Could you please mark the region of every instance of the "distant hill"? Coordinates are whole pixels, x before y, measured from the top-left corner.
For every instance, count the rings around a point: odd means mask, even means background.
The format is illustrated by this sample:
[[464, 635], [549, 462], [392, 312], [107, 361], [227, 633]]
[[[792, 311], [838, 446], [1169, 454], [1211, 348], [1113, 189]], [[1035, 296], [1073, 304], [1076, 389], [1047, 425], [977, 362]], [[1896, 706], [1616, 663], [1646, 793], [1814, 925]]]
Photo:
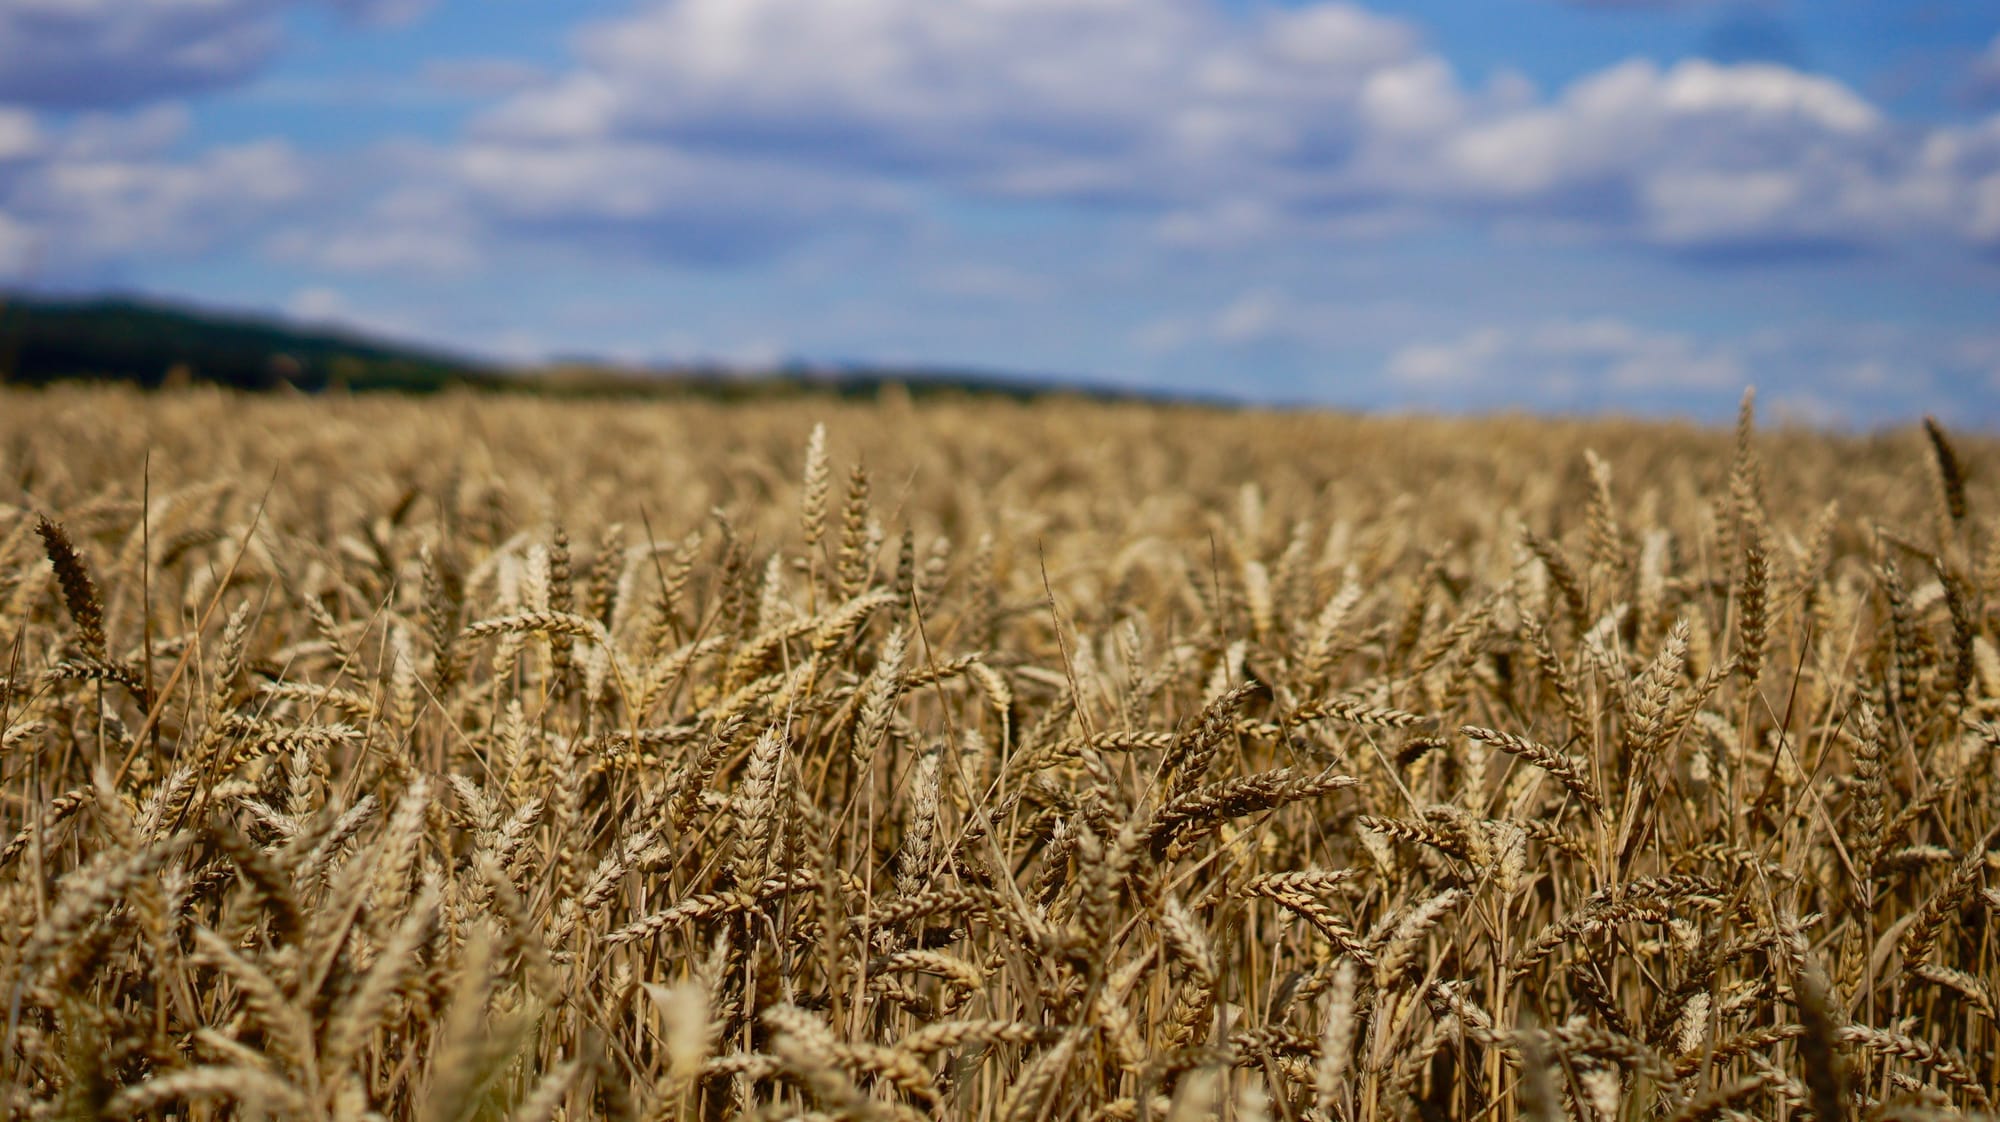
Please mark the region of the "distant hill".
[[806, 395], [864, 400], [878, 399], [886, 392], [904, 394], [914, 400], [954, 397], [998, 398], [1026, 402], [1057, 396], [1104, 402], [1123, 401], [1196, 405], [1234, 405], [1225, 398], [1165, 394], [1068, 380], [948, 367], [790, 364], [758, 369], [692, 364], [651, 368], [618, 366], [587, 360], [570, 360], [508, 378], [508, 386], [553, 396], [572, 397], [668, 396], [727, 401], [752, 401]]
[[512, 369], [436, 349], [390, 342], [355, 332], [302, 325], [270, 316], [217, 311], [129, 296], [66, 299], [0, 291], [0, 384], [38, 386], [63, 381], [120, 381], [147, 387], [200, 382], [249, 391], [292, 389], [315, 393], [334, 389], [423, 393], [458, 387], [570, 397], [694, 397], [719, 400], [749, 400], [804, 394], [873, 399], [892, 386], [914, 398], [963, 395], [1028, 400], [1059, 394], [1094, 399], [1226, 404], [1218, 399], [1173, 397], [1051, 378], [1027, 378], [959, 368], [784, 365], [755, 370], [706, 365], [626, 367], [590, 359], [562, 360], [537, 369]]
[[341, 331], [301, 326], [273, 318], [206, 311], [130, 297], [66, 299], [0, 293], [0, 378], [11, 384], [39, 385], [62, 380], [123, 380], [150, 387], [180, 380], [208, 382], [250, 391], [289, 387], [315, 392], [339, 386], [360, 390], [383, 389], [424, 392], [462, 384], [495, 385], [498, 372], [476, 361], [438, 351], [389, 343]]

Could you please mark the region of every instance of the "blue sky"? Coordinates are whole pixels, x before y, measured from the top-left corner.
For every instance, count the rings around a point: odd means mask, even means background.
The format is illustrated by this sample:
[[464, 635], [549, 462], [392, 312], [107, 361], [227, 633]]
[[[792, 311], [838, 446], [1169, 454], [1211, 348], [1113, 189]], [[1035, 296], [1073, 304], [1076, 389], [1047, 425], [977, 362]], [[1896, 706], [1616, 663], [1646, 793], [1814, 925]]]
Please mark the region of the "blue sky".
[[1727, 417], [1744, 384], [1757, 383], [1768, 413], [1867, 425], [1933, 412], [1959, 425], [2000, 426], [2000, 5], [1969, 0], [1376, 0], [569, 0], [0, 0], [0, 284], [72, 291], [117, 288], [365, 328], [512, 360], [591, 354], [635, 362], [873, 362], [970, 368], [1280, 402], [1387, 408], [1620, 410]]

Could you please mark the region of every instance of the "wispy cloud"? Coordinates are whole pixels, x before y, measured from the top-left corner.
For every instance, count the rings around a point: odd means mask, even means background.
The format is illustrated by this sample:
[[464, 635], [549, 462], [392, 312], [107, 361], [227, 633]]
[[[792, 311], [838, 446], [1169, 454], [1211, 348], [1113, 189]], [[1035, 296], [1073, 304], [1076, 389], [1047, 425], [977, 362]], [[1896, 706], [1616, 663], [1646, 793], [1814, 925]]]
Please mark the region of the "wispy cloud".
[[8, 0], [0, 5], [0, 101], [54, 108], [123, 106], [222, 87], [246, 79], [272, 57], [281, 39], [271, 0], [160, 0], [139, 4], [113, 0]]
[[[280, 14], [299, 0], [0, 0], [0, 102], [50, 109], [115, 108], [215, 91], [247, 80], [273, 60], [283, 41]], [[431, 7], [435, 0], [318, 0], [354, 20], [376, 24], [406, 24]]]
[[0, 165], [0, 212], [16, 230], [10, 241], [32, 244], [36, 260], [51, 257], [72, 263], [192, 251], [254, 228], [259, 220], [288, 210], [310, 193], [306, 162], [290, 144], [275, 140], [213, 146], [190, 156], [175, 152], [187, 129], [186, 113], [171, 105], [125, 114], [92, 114], [61, 128], [46, 128], [19, 111], [0, 117], [0, 149], [6, 148], [11, 134], [15, 158]]
[[1972, 61], [1960, 85], [1960, 92], [1968, 102], [1983, 108], [2000, 107], [2000, 35], [1996, 35]]
[[1858, 424], [1874, 418], [1932, 413], [1956, 422], [1991, 426], [2000, 418], [2000, 332], [1919, 332], [1893, 323], [1803, 324], [1715, 337], [1651, 328], [1614, 318], [1481, 328], [1452, 339], [1408, 344], [1394, 353], [1385, 364], [1384, 376], [1408, 402], [1468, 410], [1511, 404], [1570, 410], [1623, 409], [1638, 412], [1674, 411], [1710, 420], [1726, 417], [1742, 387], [1755, 382], [1771, 403], [1783, 404], [1799, 419], [1820, 423]]

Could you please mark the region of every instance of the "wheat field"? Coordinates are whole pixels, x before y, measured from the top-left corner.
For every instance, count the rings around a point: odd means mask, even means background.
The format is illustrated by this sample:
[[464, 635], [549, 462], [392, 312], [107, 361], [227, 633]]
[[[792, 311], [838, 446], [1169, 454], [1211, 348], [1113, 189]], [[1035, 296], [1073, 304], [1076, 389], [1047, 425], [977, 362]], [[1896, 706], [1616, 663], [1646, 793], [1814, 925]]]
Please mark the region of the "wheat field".
[[1756, 427], [1749, 398], [1738, 429], [1519, 419], [1352, 418], [1059, 401], [554, 403], [518, 397], [260, 399], [71, 388], [0, 397], [0, 982], [8, 1001], [0, 1077], [8, 1117], [359, 1120], [760, 1119], [1252, 1120], [1957, 1118], [1993, 1110], [2000, 800], [2000, 498], [1989, 489], [2000, 445], [1916, 425], [1865, 438]]

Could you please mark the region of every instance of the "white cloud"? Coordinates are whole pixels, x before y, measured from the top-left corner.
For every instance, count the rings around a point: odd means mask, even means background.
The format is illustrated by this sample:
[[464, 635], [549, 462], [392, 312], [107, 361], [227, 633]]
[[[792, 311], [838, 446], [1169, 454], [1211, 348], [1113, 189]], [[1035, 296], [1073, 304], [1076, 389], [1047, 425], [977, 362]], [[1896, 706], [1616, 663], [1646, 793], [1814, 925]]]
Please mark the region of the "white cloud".
[[283, 311], [288, 317], [310, 328], [340, 332], [355, 332], [387, 338], [417, 338], [421, 334], [414, 322], [403, 315], [358, 307], [343, 290], [325, 286], [309, 286], [296, 291], [284, 302]]
[[1992, 390], [2000, 384], [2000, 334], [1928, 329], [1892, 324], [1844, 323], [1801, 324], [1741, 334], [1705, 337], [1604, 318], [1483, 327], [1446, 340], [1413, 342], [1393, 352], [1382, 367], [1383, 380], [1409, 401], [1471, 409], [1508, 405], [1548, 408], [1665, 408], [1713, 417], [1725, 416], [1743, 387], [1755, 383], [1771, 402], [1787, 402], [1801, 418], [1843, 422], [1926, 413], [1991, 423]]
[[373, 201], [360, 213], [328, 220], [291, 222], [268, 238], [265, 247], [277, 257], [339, 272], [406, 272], [443, 274], [463, 271], [480, 262], [481, 229], [469, 213], [462, 197], [449, 186], [418, 185], [402, 186]]
[[1012, 200], [1180, 210], [1169, 236], [1188, 242], [1228, 241], [1234, 226], [1296, 222], [1289, 202], [1271, 196], [1272, 175], [1340, 161], [1365, 124], [1400, 134], [1436, 130], [1456, 119], [1461, 99], [1443, 62], [1423, 54], [1414, 28], [1350, 4], [1326, 2], [1235, 18], [1206, 0], [668, 0], [586, 30], [579, 38], [580, 67], [496, 107], [458, 148], [459, 176], [479, 209], [507, 225], [573, 223], [626, 226], [642, 240], [663, 231], [670, 251], [701, 225], [746, 252], [760, 252], [829, 226], [905, 221], [919, 196]]
[[1726, 389], [1743, 381], [1745, 370], [1738, 357], [1704, 345], [1682, 334], [1645, 330], [1617, 319], [1550, 322], [1523, 330], [1484, 328], [1452, 342], [1408, 345], [1390, 358], [1385, 371], [1392, 380], [1433, 387], [1470, 386], [1483, 381], [1502, 381], [1517, 387], [1533, 387], [1567, 393], [1586, 385], [1623, 391]]
[[42, 141], [41, 131], [33, 115], [28, 111], [0, 106], [0, 163], [22, 159], [32, 155], [40, 148]]
[[1143, 324], [1132, 333], [1129, 343], [1142, 354], [1158, 356], [1198, 347], [1251, 348], [1272, 344], [1291, 345], [1308, 341], [1316, 332], [1317, 325], [1289, 294], [1277, 287], [1263, 286], [1243, 291], [1222, 306], [1204, 314], [1179, 314], [1159, 317]]
[[[918, 177], [975, 193], [1049, 198], [1189, 198], [1220, 181], [1282, 161], [1325, 161], [1349, 141], [1370, 76], [1424, 60], [1413, 28], [1348, 4], [1323, 2], [1236, 19], [1203, 0], [681, 0], [656, 4], [583, 33], [578, 70], [500, 107], [481, 124], [486, 139], [622, 139], [687, 150], [780, 156], [788, 162]], [[1378, 115], [1391, 124], [1423, 127], [1449, 108], [1448, 74], [1429, 64], [1388, 76], [1368, 94]]]
[[1990, 248], [2000, 246], [2000, 114], [1996, 114], [1975, 125], [1935, 131], [1923, 145], [1919, 174], [1913, 187], [1922, 191], [1929, 205], [1953, 214], [1963, 235]]
[[1755, 120], [1802, 120], [1832, 131], [1854, 133], [1866, 131], [1881, 123], [1881, 115], [1875, 108], [1835, 80], [1809, 75], [1777, 64], [1753, 63], [1725, 66], [1698, 59], [1675, 65], [1657, 86], [1661, 104], [1671, 114], [1732, 114]]
[[1390, 296], [1334, 300], [1268, 283], [1245, 288], [1220, 304], [1204, 310], [1184, 310], [1147, 321], [1129, 336], [1129, 344], [1142, 355], [1159, 356], [1182, 352], [1208, 362], [1234, 363], [1260, 351], [1264, 356], [1316, 356], [1376, 347], [1381, 339], [1414, 329], [1415, 320], [1432, 321], [1421, 314], [1422, 301]]
[[1580, 80], [1548, 104], [1471, 123], [1403, 168], [1402, 186], [1474, 215], [1518, 213], [1668, 246], [1695, 247], [1742, 244], [1882, 242], [1908, 233], [1956, 237], [1952, 199], [1965, 185], [1924, 167], [1919, 146], [1859, 96], [1832, 80], [1764, 62], [1729, 66], [1691, 59], [1664, 70], [1647, 61], [1626, 62]]
[[1224, 343], [1255, 343], [1288, 335], [1292, 328], [1290, 304], [1283, 294], [1273, 289], [1258, 289], [1243, 294], [1219, 312], [1212, 327], [1215, 337]]
[[286, 302], [285, 309], [287, 314], [296, 319], [311, 322], [327, 322], [337, 319], [351, 310], [346, 297], [338, 290], [322, 286], [316, 286], [299, 290]]
[[1365, 124], [1390, 135], [1403, 134], [1429, 137], [1439, 135], [1462, 122], [1467, 109], [1466, 100], [1449, 65], [1432, 55], [1374, 72], [1362, 85], [1358, 105]]
[[1790, 214], [1801, 208], [1805, 186], [1798, 174], [1787, 170], [1758, 170], [1731, 172], [1704, 169], [1662, 172], [1641, 185], [1640, 198], [1648, 218], [1649, 233], [1668, 244], [1694, 244], [1780, 228]]
[[23, 153], [0, 178], [0, 213], [15, 244], [32, 243], [48, 262], [60, 268], [145, 254], [196, 252], [230, 236], [243, 233], [306, 197], [310, 184], [303, 159], [286, 142], [268, 141], [213, 147], [185, 157], [173, 151], [186, 129], [186, 115], [168, 106], [124, 116], [92, 115], [51, 133], [30, 117], [17, 118], [11, 131], [29, 139], [15, 147]]
[[1965, 157], [1995, 144], [1899, 124], [1843, 83], [1778, 64], [1628, 61], [1586, 76], [1546, 100], [1515, 75], [1474, 90], [1404, 22], [1333, 0], [1233, 15], [1211, 0], [658, 0], [581, 32], [574, 69], [507, 99], [482, 118], [460, 152], [467, 182], [511, 212], [557, 209], [643, 224], [667, 207], [659, 190], [631, 180], [640, 170], [675, 183], [671, 210], [698, 214], [700, 191], [736, 189], [744, 180], [692, 169], [763, 167], [769, 178], [749, 190], [795, 232], [785, 186], [804, 175], [842, 184], [826, 216], [890, 183], [937, 198], [1028, 200], [1058, 205], [1115, 205], [1149, 214], [1166, 243], [1223, 250], [1274, 239], [1347, 237], [1429, 221], [1516, 222], [1681, 250], [1891, 245], [1912, 237], [1991, 239], [2000, 219], [2000, 194]]
[[624, 121], [641, 127], [704, 126], [721, 119], [785, 129], [795, 122], [844, 123], [856, 132], [878, 132], [891, 143], [909, 138], [940, 145], [949, 138], [930, 129], [1070, 121], [1081, 131], [1095, 124], [1128, 122], [1150, 114], [1146, 88], [1171, 93], [1174, 68], [1191, 63], [1206, 11], [1183, 0], [969, 0], [922, 4], [907, 0], [686, 0], [653, 6], [585, 35], [583, 58], [624, 96], [651, 93], [653, 101], [621, 100]]
[[101, 159], [53, 162], [42, 168], [23, 194], [27, 214], [44, 216], [79, 253], [95, 256], [124, 255], [137, 252], [194, 249], [246, 216], [242, 209], [276, 208], [304, 193], [304, 172], [294, 152], [281, 142], [264, 142], [212, 149], [191, 161]]
[[[1474, 89], [1406, 23], [1339, 0], [1231, 11], [1216, 0], [644, 0], [636, 10], [583, 28], [566, 73], [478, 63], [437, 67], [427, 81], [498, 100], [458, 141], [381, 162], [383, 186], [351, 185], [343, 204], [304, 215], [265, 243], [281, 256], [344, 270], [465, 269], [514, 234], [684, 261], [733, 261], [787, 250], [826, 231], [892, 232], [959, 203], [1037, 204], [1132, 216], [1162, 244], [1211, 251], [1394, 234], [1452, 222], [1695, 251], [1756, 252], [1898, 246], [1918, 241], [2000, 244], [2000, 121], [1932, 129], [1896, 122], [1843, 83], [1778, 64], [1628, 61], [1585, 76], [1549, 97], [1509, 74]], [[185, 124], [174, 108], [85, 120], [47, 136], [32, 117], [0, 107], [0, 158], [34, 165], [0, 180], [0, 204], [16, 224], [41, 229], [68, 212], [67, 241], [97, 253], [122, 245], [166, 245], [175, 219], [207, 230], [306, 196], [296, 155], [279, 143], [166, 159], [160, 140]], [[63, 77], [42, 98], [134, 100], [241, 79], [273, 51], [277, 14], [301, 0], [0, 0], [0, 93], [38, 64]], [[377, 22], [415, 14], [414, 0], [309, 0]], [[114, 77], [88, 92], [76, 76], [101, 71]], [[8, 77], [8, 53], [39, 60]]]

